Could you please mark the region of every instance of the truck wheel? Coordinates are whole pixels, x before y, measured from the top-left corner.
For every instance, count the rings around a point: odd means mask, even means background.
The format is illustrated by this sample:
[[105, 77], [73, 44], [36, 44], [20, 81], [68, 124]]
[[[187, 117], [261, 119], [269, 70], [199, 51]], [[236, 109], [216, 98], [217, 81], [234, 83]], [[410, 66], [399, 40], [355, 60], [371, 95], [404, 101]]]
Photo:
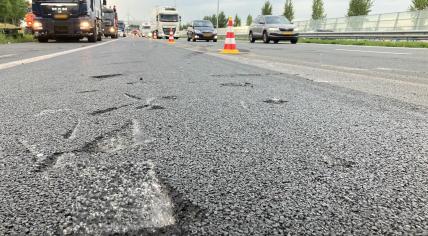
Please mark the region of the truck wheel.
[[48, 42], [48, 38], [38, 38], [38, 42], [43, 43], [47, 43]]
[[103, 34], [102, 33], [98, 33], [97, 36], [97, 41], [102, 41], [102, 38]]
[[92, 35], [90, 36], [88, 36], [88, 41], [91, 42], [96, 42], [98, 37], [98, 33], [97, 26], [96, 23], [92, 31]]
[[291, 44], [297, 44], [298, 40], [299, 39], [292, 39], [291, 42]]

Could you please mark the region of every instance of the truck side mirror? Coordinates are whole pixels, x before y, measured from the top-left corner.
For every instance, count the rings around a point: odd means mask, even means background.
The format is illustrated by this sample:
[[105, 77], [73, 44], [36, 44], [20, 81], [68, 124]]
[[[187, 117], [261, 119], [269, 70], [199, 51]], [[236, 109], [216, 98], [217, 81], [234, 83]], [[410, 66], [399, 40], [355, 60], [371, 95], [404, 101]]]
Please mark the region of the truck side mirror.
[[107, 0], [103, 0], [103, 5], [106, 6], [107, 4]]

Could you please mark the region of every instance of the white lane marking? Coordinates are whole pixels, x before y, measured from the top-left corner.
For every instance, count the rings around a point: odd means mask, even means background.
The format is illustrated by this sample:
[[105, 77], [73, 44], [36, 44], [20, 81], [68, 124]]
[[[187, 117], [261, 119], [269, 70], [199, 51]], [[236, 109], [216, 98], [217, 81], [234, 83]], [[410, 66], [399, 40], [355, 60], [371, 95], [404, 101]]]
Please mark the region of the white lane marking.
[[4, 55], [0, 56], [0, 60], [2, 58], [6, 58], [11, 57], [17, 55], [15, 54], [6, 54], [8, 55]]
[[366, 53], [384, 54], [401, 55], [411, 55], [411, 53], [406, 53], [390, 52], [373, 51], [363, 50], [358, 50], [342, 49], [334, 49], [337, 51], [355, 52]]
[[379, 67], [377, 68], [375, 69], [377, 70], [386, 71], [390, 71], [405, 72], [415, 72], [417, 71], [407, 70], [399, 69], [391, 68]]
[[69, 54], [93, 48], [105, 45], [114, 42], [118, 41], [119, 40], [114, 40], [105, 42], [102, 43], [98, 43], [93, 45], [75, 49], [64, 51], [46, 55], [34, 57], [32, 58], [15, 61], [2, 64], [0, 64], [0, 70], [2, 70], [18, 66], [32, 63], [49, 59]]

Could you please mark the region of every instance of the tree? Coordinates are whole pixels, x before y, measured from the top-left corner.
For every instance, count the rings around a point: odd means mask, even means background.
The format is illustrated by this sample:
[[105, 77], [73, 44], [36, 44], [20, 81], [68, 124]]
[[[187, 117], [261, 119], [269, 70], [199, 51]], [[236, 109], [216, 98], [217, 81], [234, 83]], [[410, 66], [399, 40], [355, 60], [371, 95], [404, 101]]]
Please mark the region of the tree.
[[236, 15], [234, 21], [234, 27], [240, 27], [242, 25], [241, 20], [237, 14]]
[[365, 16], [369, 14], [373, 5], [373, 0], [351, 0], [349, 4], [349, 7], [347, 16]]
[[323, 0], [313, 0], [312, 11], [312, 19], [315, 20], [324, 19], [326, 16], [324, 12], [324, 5]]
[[272, 15], [272, 4], [268, 1], [266, 1], [262, 8], [262, 15]]
[[23, 19], [27, 11], [27, 2], [24, 0], [0, 0], [0, 21], [17, 25], [19, 25], [21, 20]]
[[250, 15], [247, 16], [246, 24], [247, 26], [251, 26], [253, 21], [253, 17]]
[[286, 0], [286, 2], [284, 8], [284, 12], [283, 14], [288, 20], [293, 21], [294, 17], [294, 7], [292, 1], [293, 0]]
[[227, 26], [228, 20], [228, 19], [223, 11], [221, 12], [220, 12], [218, 17], [219, 21], [219, 28], [225, 28]]
[[[227, 26], [228, 18], [226, 18], [225, 14], [223, 11], [219, 13], [219, 28], [225, 28]], [[216, 14], [211, 15], [213, 16], [207, 16], [203, 17], [203, 20], [207, 20], [211, 21], [214, 26], [216, 27], [217, 23], [217, 18]]]
[[410, 10], [414, 11], [419, 10], [423, 10], [428, 9], [428, 0], [412, 0], [412, 5], [410, 6]]
[[202, 19], [205, 20], [206, 20], [210, 21], [216, 28], [217, 21], [217, 17], [214, 13], [212, 16], [206, 16]]

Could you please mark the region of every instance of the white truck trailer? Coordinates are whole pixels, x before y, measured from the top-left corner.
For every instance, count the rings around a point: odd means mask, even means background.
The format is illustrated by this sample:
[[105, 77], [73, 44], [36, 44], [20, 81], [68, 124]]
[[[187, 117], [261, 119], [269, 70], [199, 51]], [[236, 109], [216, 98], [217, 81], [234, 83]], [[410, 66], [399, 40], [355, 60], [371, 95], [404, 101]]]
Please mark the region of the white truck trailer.
[[170, 30], [172, 29], [174, 34], [174, 38], [177, 39], [179, 38], [179, 31], [181, 20], [181, 16], [180, 16], [178, 11], [177, 11], [176, 7], [168, 7], [162, 6], [164, 7], [156, 7], [153, 12], [152, 25], [151, 29], [153, 34], [156, 33], [159, 38], [168, 38], [170, 34]]

